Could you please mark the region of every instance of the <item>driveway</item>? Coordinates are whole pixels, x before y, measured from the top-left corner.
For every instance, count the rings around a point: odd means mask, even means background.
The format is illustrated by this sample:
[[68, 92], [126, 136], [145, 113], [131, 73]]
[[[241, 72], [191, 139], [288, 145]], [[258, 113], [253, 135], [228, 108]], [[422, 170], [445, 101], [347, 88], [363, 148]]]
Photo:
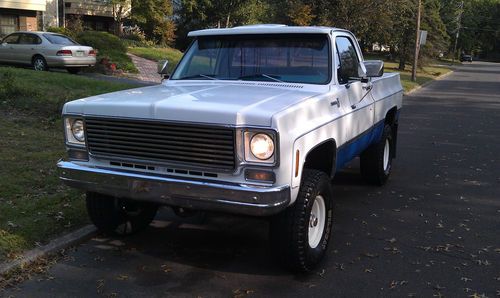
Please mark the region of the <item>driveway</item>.
[[328, 257], [318, 270], [306, 276], [292, 275], [276, 266], [270, 256], [266, 220], [208, 215], [202, 225], [200, 218], [189, 221], [172, 220], [172, 215], [165, 208], [147, 231], [133, 237], [121, 239], [96, 238], [70, 251], [45, 274], [37, 276], [2, 294], [23, 297], [86, 296], [140, 296], [149, 297], [168, 296], [233, 297], [256, 296], [320, 297], [433, 296], [464, 297], [473, 295], [500, 296], [500, 162], [500, 64], [475, 63], [461, 67], [453, 74], [405, 98], [400, 123], [399, 149], [392, 177], [386, 186], [379, 188], [364, 184], [360, 177], [358, 162], [353, 162], [349, 169], [337, 175], [333, 183], [336, 203], [334, 230]]

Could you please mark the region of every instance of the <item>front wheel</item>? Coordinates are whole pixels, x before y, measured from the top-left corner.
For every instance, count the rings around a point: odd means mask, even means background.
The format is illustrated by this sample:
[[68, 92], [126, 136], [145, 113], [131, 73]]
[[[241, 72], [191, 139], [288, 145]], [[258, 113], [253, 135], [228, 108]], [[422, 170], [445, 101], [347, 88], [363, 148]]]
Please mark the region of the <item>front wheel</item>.
[[372, 145], [361, 154], [360, 163], [361, 173], [367, 182], [381, 186], [385, 184], [391, 174], [392, 166], [392, 160], [394, 156], [394, 152], [395, 146], [391, 126], [386, 124], [383, 131], [380, 141]]
[[332, 192], [329, 178], [325, 173], [315, 170], [304, 170], [302, 181], [296, 202], [286, 210], [272, 219], [270, 233], [272, 248], [277, 258], [287, 267], [295, 272], [306, 272], [310, 271], [316, 267], [322, 259], [327, 249], [330, 238], [333, 220], [333, 209]]
[[91, 192], [87, 192], [86, 198], [87, 211], [92, 222], [99, 230], [107, 234], [124, 236], [132, 234], [144, 229], [152, 222], [157, 212], [158, 206], [155, 204], [127, 200]]

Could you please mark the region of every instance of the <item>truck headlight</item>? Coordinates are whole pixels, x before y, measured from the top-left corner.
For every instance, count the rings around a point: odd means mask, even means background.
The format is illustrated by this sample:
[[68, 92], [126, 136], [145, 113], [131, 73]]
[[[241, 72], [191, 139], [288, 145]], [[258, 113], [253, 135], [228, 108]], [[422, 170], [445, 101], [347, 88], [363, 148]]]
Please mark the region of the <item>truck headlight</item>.
[[243, 131], [244, 147], [244, 160], [249, 163], [273, 165], [277, 164], [277, 134], [275, 131], [267, 130], [258, 130], [251, 129]]
[[77, 145], [84, 146], [85, 144], [85, 140], [84, 123], [82, 119], [71, 118], [69, 117], [65, 119], [65, 130], [66, 142], [71, 145]]
[[268, 160], [274, 153], [274, 142], [270, 136], [266, 134], [262, 133], [260, 133], [255, 135], [251, 138], [250, 145], [250, 149], [252, 154], [256, 157], [261, 160]]

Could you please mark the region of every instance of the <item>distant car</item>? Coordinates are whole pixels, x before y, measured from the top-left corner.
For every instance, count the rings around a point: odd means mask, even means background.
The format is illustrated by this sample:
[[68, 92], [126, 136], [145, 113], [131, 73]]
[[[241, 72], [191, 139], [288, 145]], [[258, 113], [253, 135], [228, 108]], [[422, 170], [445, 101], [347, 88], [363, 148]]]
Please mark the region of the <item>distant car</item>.
[[467, 55], [463, 54], [462, 56], [461, 54], [460, 61], [463, 62], [472, 62], [473, 60], [472, 61], [472, 57], [471, 55]]
[[47, 70], [50, 68], [66, 68], [69, 73], [76, 74], [84, 67], [94, 66], [96, 62], [96, 52], [92, 47], [80, 45], [69, 37], [60, 34], [48, 32], [15, 32], [2, 39], [0, 46], [0, 62], [31, 65], [34, 70], [41, 71]]

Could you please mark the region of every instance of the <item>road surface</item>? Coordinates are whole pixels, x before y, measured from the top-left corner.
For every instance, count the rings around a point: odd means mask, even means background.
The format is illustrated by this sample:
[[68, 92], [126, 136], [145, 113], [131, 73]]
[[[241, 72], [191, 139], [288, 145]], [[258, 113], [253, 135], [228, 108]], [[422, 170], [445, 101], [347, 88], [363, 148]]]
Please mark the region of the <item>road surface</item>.
[[455, 73], [405, 98], [400, 123], [399, 150], [390, 181], [382, 188], [366, 185], [360, 178], [358, 164], [354, 161], [349, 169], [337, 175], [333, 184], [336, 205], [333, 235], [328, 257], [316, 272], [305, 276], [294, 276], [278, 267], [270, 257], [266, 221], [248, 218], [208, 216], [204, 224], [175, 221], [170, 223], [168, 212], [164, 211], [147, 231], [131, 238], [119, 239], [96, 238], [71, 251], [47, 272], [6, 291], [0, 295], [23, 297], [90, 296], [149, 297], [169, 296], [190, 297], [267, 297], [271, 296], [306, 297], [446, 296], [450, 297], [485, 296], [494, 297], [500, 294], [500, 64], [475, 62], [470, 65], [460, 66]]

